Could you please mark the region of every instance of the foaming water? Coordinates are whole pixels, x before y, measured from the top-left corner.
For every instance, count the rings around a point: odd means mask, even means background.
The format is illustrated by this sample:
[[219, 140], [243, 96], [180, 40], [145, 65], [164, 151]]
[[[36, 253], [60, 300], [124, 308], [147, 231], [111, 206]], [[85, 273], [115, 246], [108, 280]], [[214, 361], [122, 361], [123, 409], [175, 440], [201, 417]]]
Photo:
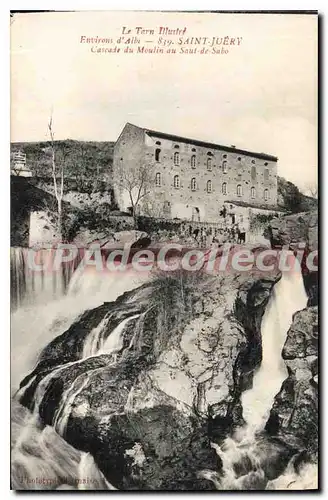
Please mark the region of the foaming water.
[[66, 390], [62, 396], [60, 405], [55, 415], [53, 425], [58, 434], [65, 438], [66, 429], [67, 425], [75, 399], [88, 383], [90, 379], [90, 375], [87, 373], [83, 373], [75, 379], [72, 385]]
[[12, 480], [11, 485], [14, 490], [75, 490], [82, 489], [105, 490], [115, 489], [104, 477], [97, 467], [92, 457], [75, 449], [57, 434], [51, 426], [40, 427], [38, 419], [16, 401], [12, 401], [12, 433], [11, 474]]
[[134, 319], [138, 318], [141, 314], [137, 314], [127, 318], [121, 322], [107, 338], [106, 340], [102, 339], [101, 342], [100, 348], [98, 352], [100, 354], [112, 354], [116, 358], [117, 353], [122, 350], [123, 346], [123, 334], [126, 327], [128, 323]]
[[[257, 436], [264, 428], [275, 396], [279, 391], [282, 383], [288, 374], [282, 359], [281, 353], [294, 313], [307, 306], [307, 297], [300, 270], [283, 274], [280, 280], [275, 286], [262, 320], [261, 330], [262, 336], [262, 362], [253, 379], [253, 387], [242, 394], [243, 416], [247, 424], [238, 429], [233, 436], [226, 438], [222, 445], [212, 444], [223, 464], [221, 477], [212, 471], [202, 471], [202, 475], [213, 482], [218, 490], [262, 490], [266, 488], [267, 482], [262, 465], [263, 455], [263, 450], [259, 450]], [[308, 482], [302, 482], [302, 477], [294, 472], [298, 485], [303, 484], [300, 489], [306, 489]], [[281, 484], [272, 482], [272, 490], [274, 485]], [[292, 472], [288, 471], [287, 476], [291, 476]]]
[[316, 490], [318, 487], [318, 468], [317, 464], [310, 463], [304, 464], [298, 472], [295, 471], [294, 466], [293, 460], [291, 460], [284, 473], [274, 480], [268, 482], [265, 490], [312, 490], [310, 489]]
[[66, 295], [55, 297], [45, 303], [36, 302], [32, 304], [23, 305], [11, 313], [11, 384], [13, 392], [16, 391], [22, 378], [35, 366], [39, 355], [43, 348], [57, 336], [62, 333], [79, 317], [87, 310], [94, 308], [106, 302], [114, 301], [125, 292], [133, 290], [148, 280], [148, 275], [144, 273], [137, 273], [132, 270], [127, 270], [123, 273], [105, 273], [97, 272], [94, 268], [87, 267], [77, 269], [73, 275], [68, 287]]
[[[64, 438], [68, 421], [70, 415], [76, 398], [84, 388], [90, 381], [91, 376], [93, 376], [100, 370], [98, 369], [92, 369], [84, 373], [83, 373], [76, 378], [71, 386], [63, 393], [60, 405], [55, 415], [53, 424], [57, 432]], [[82, 361], [104, 354], [112, 356], [112, 363], [115, 363], [117, 354], [123, 349], [123, 335], [127, 324], [134, 319], [139, 317], [139, 314], [128, 317], [122, 321], [110, 334], [105, 341], [100, 337], [100, 346], [96, 351], [87, 357], [83, 357]], [[36, 402], [36, 408], [40, 405], [42, 399]], [[63, 366], [64, 370], [68, 366], [75, 363], [69, 363]], [[50, 379], [43, 390], [43, 395], [50, 381]], [[97, 332], [104, 331], [103, 325], [102, 328], [98, 328]], [[94, 338], [93, 331], [88, 336]], [[85, 344], [90, 345], [87, 337]], [[85, 348], [83, 352], [89, 352], [91, 351]], [[91, 344], [95, 345], [94, 340]]]
[[[75, 400], [100, 368], [98, 363], [77, 377], [63, 393], [51, 427], [39, 425], [39, 409], [47, 389], [54, 379], [61, 376], [61, 371], [90, 359], [106, 355], [110, 356], [108, 363], [115, 363], [117, 354], [123, 350], [124, 334], [131, 321], [139, 319], [137, 314], [124, 319], [107, 335], [111, 317], [110, 311], [89, 334], [85, 340], [80, 360], [70, 362], [56, 368], [39, 383], [34, 396], [35, 409], [33, 415], [14, 400], [12, 451], [12, 485], [14, 489], [40, 490], [51, 489], [108, 490], [115, 489], [104, 477], [97, 467], [92, 456], [75, 449], [64, 441], [68, 421], [72, 411], [76, 411]], [[242, 395], [243, 415], [247, 424], [225, 440], [222, 445], [212, 444], [222, 461], [222, 475], [212, 471], [202, 471], [200, 475], [212, 481], [218, 490], [299, 489], [314, 488], [316, 467], [310, 463], [303, 467], [302, 475], [296, 473], [292, 461], [281, 476], [273, 481], [267, 482], [257, 444], [257, 434], [263, 430], [274, 398], [286, 376], [286, 370], [281, 358], [281, 351], [294, 313], [306, 306], [307, 298], [304, 289], [301, 273], [283, 274], [280, 281], [276, 284], [262, 320], [262, 341], [263, 357], [261, 365], [254, 377], [252, 388]], [[87, 309], [94, 308], [106, 301], [113, 301], [120, 295], [139, 286], [149, 278], [146, 274], [116, 273], [105, 275], [93, 269], [78, 269], [70, 279], [66, 294], [60, 297], [55, 296], [45, 304], [38, 302], [21, 306], [12, 314], [12, 352], [13, 388], [17, 388], [19, 382], [33, 367], [41, 350], [55, 337], [64, 331]], [[137, 329], [130, 341], [131, 347], [137, 333]], [[79, 411], [89, 411], [79, 407]]]
[[[94, 354], [76, 361], [67, 363], [55, 369], [40, 382], [36, 390], [34, 398], [34, 410], [33, 415], [14, 400], [13, 405], [13, 423], [14, 433], [12, 441], [13, 446], [12, 459], [12, 480], [14, 489], [56, 489], [111, 490], [115, 489], [105, 478], [96, 465], [91, 455], [77, 451], [62, 439], [65, 435], [68, 421], [76, 398], [97, 372], [103, 368], [93, 368], [79, 375], [62, 395], [60, 403], [53, 420], [52, 427], [47, 426], [43, 429], [39, 422], [39, 409], [51, 381], [59, 376], [61, 372], [73, 365], [81, 363], [87, 359], [96, 358], [103, 354], [112, 355], [112, 362], [116, 363], [116, 355], [123, 347], [123, 337], [126, 325], [140, 315], [134, 315], [124, 319], [109, 335], [107, 340], [101, 343], [101, 348]], [[27, 388], [22, 388], [21, 392]]]
[[84, 343], [82, 357], [85, 358], [89, 356], [95, 355], [98, 351], [99, 347], [102, 337], [106, 330], [111, 317], [111, 313], [108, 313], [101, 321], [89, 334], [86, 339]]
[[[115, 489], [104, 477], [97, 467], [92, 456], [81, 452], [66, 443], [63, 438], [75, 399], [96, 372], [97, 368], [89, 370], [76, 378], [73, 383], [63, 394], [51, 428], [40, 425], [39, 416], [39, 409], [46, 391], [53, 379], [61, 376], [61, 372], [71, 366], [102, 355], [112, 355], [112, 362], [115, 362], [117, 353], [123, 348], [123, 337], [125, 329], [129, 322], [139, 316], [134, 315], [124, 319], [106, 338], [105, 333], [111, 315], [107, 315], [86, 339], [81, 359], [59, 366], [40, 381], [34, 396], [34, 410], [33, 415], [16, 401], [28, 387], [21, 388], [13, 402], [12, 419], [12, 489], [35, 490], [73, 489], [88, 490], [111, 490]], [[100, 273], [91, 268], [76, 270], [68, 287], [67, 294], [44, 303], [37, 301], [31, 304], [20, 305], [12, 314], [12, 391], [16, 390], [20, 381], [34, 366], [42, 349], [54, 338], [65, 331], [84, 311], [98, 306], [105, 302], [115, 301], [122, 293], [135, 289], [149, 279], [146, 273], [137, 274], [132, 271], [121, 273]], [[33, 378], [28, 385], [33, 383]]]
[[[79, 477], [82, 478], [86, 478], [91, 477], [93, 481], [87, 481], [85, 480], [79, 481], [78, 488], [80, 490], [116, 490], [116, 488], [107, 481], [103, 475], [99, 470], [95, 464], [93, 457], [90, 453], [83, 453], [78, 467]], [[96, 488], [93, 486], [96, 485]]]
[[261, 430], [264, 426], [266, 422], [275, 396], [279, 390], [283, 381], [287, 376], [287, 370], [284, 362], [281, 356], [282, 349], [286, 339], [287, 332], [292, 322], [294, 313], [306, 307], [308, 298], [304, 288], [303, 280], [301, 272], [291, 272], [283, 274], [280, 280], [274, 287], [270, 300], [263, 317], [261, 326], [262, 340], [262, 361], [260, 367], [253, 377], [253, 387], [249, 390], [244, 392], [242, 396], [243, 416], [248, 425], [248, 431], [252, 432]]
[[[61, 298], [67, 291], [68, 285], [75, 270], [79, 263], [79, 259], [72, 260], [71, 262], [62, 263], [56, 271], [54, 269], [54, 253], [53, 249], [40, 249], [36, 251], [28, 248], [12, 247], [10, 251], [11, 283], [11, 306], [13, 310], [21, 307], [30, 306], [37, 304], [45, 304], [49, 301]], [[35, 269], [32, 268], [35, 264]]]

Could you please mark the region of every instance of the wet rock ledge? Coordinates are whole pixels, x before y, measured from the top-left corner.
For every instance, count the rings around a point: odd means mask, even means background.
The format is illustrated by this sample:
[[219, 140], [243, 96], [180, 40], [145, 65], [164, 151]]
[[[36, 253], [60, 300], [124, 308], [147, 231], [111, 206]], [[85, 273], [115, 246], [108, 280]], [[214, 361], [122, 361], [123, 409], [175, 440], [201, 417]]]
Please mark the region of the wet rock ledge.
[[[309, 271], [304, 265], [302, 270], [304, 285], [309, 298], [308, 307], [294, 315], [292, 324], [287, 334], [287, 338], [282, 353], [288, 371], [288, 375], [275, 399], [265, 430], [274, 438], [281, 442], [289, 445], [302, 454], [305, 461], [317, 462], [318, 454], [318, 411], [319, 405], [318, 382], [318, 339], [319, 335], [318, 312], [318, 273]], [[275, 218], [271, 223], [269, 229], [272, 247], [286, 246], [296, 251], [300, 242], [304, 243], [306, 253], [318, 250], [318, 212], [309, 212], [291, 215], [279, 220]]]
[[[254, 368], [261, 362], [261, 319], [273, 287], [281, 275], [277, 272], [265, 277], [249, 273], [230, 273], [206, 277], [196, 274], [155, 276], [151, 282], [134, 291], [126, 293], [116, 301], [86, 312], [78, 321], [46, 347], [35, 370], [23, 380], [21, 385], [26, 387], [21, 396], [21, 404], [38, 412], [41, 423], [53, 425], [69, 443], [78, 449], [92, 454], [99, 468], [116, 488], [127, 490], [201, 490], [214, 489], [213, 483], [199, 476], [201, 470], [220, 470], [220, 460], [210, 445], [211, 441], [219, 442], [235, 427], [243, 422], [240, 396], [243, 390], [251, 385]], [[105, 321], [104, 340], [127, 318], [133, 318], [125, 325], [121, 349], [113, 355], [107, 353], [85, 357], [85, 348], [89, 336], [101, 321]]]

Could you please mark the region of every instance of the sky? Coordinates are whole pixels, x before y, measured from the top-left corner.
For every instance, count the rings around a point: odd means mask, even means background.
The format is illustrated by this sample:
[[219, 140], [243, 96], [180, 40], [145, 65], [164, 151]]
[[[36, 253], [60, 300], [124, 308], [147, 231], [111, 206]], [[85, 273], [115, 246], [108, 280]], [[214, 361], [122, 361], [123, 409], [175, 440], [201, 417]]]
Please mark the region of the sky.
[[[115, 141], [126, 122], [165, 132], [274, 155], [278, 157], [278, 174], [293, 182], [304, 191], [317, 183], [317, 17], [313, 15], [225, 14], [154, 12], [71, 12], [16, 14], [11, 23], [11, 142], [48, 140], [47, 125], [52, 113], [56, 139]], [[228, 54], [139, 54], [91, 53], [92, 44], [80, 43], [81, 36], [113, 38], [114, 42], [121, 36], [123, 26], [135, 30], [137, 26], [155, 30], [154, 40], [158, 40], [157, 31], [159, 26], [166, 26], [172, 29], [186, 29], [183, 39], [194, 37], [240, 38], [240, 45], [228, 46]], [[149, 36], [141, 35], [141, 46]], [[194, 45], [182, 45], [193, 49]], [[178, 35], [168, 38], [177, 40]]]

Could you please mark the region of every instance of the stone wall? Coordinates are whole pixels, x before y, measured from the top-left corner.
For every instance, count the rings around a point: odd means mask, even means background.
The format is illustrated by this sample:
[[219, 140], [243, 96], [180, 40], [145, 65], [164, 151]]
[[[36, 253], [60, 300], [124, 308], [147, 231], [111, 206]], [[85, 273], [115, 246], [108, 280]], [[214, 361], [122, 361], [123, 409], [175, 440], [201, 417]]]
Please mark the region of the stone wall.
[[123, 188], [123, 172], [131, 172], [141, 167], [144, 163], [144, 131], [138, 127], [127, 123], [115, 144], [113, 159], [113, 178], [114, 194], [115, 200], [121, 210], [126, 210], [131, 204], [128, 193]]
[[53, 196], [33, 185], [30, 178], [15, 176], [11, 176], [11, 246], [18, 246], [27, 247], [29, 243], [31, 227], [31, 213], [42, 211], [47, 207], [51, 209], [55, 206], [55, 200]]
[[[124, 167], [131, 168], [143, 162], [147, 165], [152, 173], [151, 178], [150, 195], [144, 199], [141, 208], [141, 214], [158, 217], [163, 216], [206, 221], [216, 221], [223, 203], [227, 200], [250, 202], [254, 204], [262, 204], [272, 207], [277, 205], [277, 162], [251, 153], [242, 154], [239, 150], [229, 151], [208, 145], [200, 146], [196, 140], [194, 144], [180, 140], [175, 140], [147, 133], [144, 129], [127, 124], [114, 147], [114, 172], [119, 172], [123, 161]], [[127, 209], [122, 203], [122, 193], [118, 194], [120, 208]], [[174, 156], [175, 152], [179, 152], [179, 164], [175, 165]], [[156, 174], [160, 174], [160, 185], [155, 185]], [[174, 176], [179, 176], [179, 186], [175, 185]], [[263, 192], [268, 189], [268, 197], [266, 200]], [[211, 181], [211, 189], [208, 193], [208, 181]], [[209, 158], [212, 163], [209, 167], [208, 163]], [[195, 163], [191, 160], [195, 155]], [[225, 182], [226, 190], [222, 187]], [[155, 153], [159, 149], [159, 156]], [[193, 187], [191, 181], [195, 179]]]

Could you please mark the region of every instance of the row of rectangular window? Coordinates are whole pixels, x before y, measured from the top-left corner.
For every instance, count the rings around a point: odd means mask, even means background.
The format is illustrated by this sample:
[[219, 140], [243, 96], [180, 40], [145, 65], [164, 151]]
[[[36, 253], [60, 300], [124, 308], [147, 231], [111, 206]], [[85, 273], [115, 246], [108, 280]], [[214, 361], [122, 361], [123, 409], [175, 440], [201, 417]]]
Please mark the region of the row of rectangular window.
[[[177, 150], [174, 154], [173, 159], [175, 167], [176, 166], [180, 165], [180, 154]], [[207, 169], [210, 170], [212, 169], [212, 165], [213, 157], [212, 153], [208, 153], [207, 164]], [[160, 161], [160, 156], [161, 150], [156, 148], [155, 153], [155, 161], [158, 162]], [[191, 167], [194, 168], [196, 167], [196, 156], [194, 153], [191, 157]], [[226, 170], [227, 166], [227, 160], [223, 160], [222, 165], [223, 170]], [[227, 157], [227, 155], [223, 155], [223, 159]], [[266, 167], [268, 164], [266, 161], [264, 164]], [[241, 157], [237, 158], [240, 162], [241, 158]], [[255, 160], [252, 160], [252, 163], [255, 163]], [[254, 165], [251, 169], [255, 169]]]
[[[180, 179], [179, 175], [175, 175], [173, 180], [174, 182], [174, 188], [179, 189], [180, 187]], [[196, 191], [197, 185], [196, 179], [195, 177], [191, 179], [190, 187], [192, 191]], [[161, 187], [161, 174], [157, 172], [156, 176], [155, 181], [157, 187]], [[237, 196], [243, 196], [242, 186], [241, 184], [237, 184], [236, 191]], [[206, 184], [206, 191], [211, 194], [212, 191], [212, 181], [208, 180]], [[225, 181], [222, 185], [222, 195], [228, 195], [227, 188], [227, 184]], [[256, 198], [256, 192], [255, 187], [251, 187], [251, 198], [254, 199]], [[269, 193], [268, 189], [264, 189], [264, 199], [267, 200], [269, 199]]]
[[[175, 152], [174, 155], [174, 165], [176, 166], [180, 165], [180, 159], [179, 152]], [[212, 171], [212, 157], [208, 157], [206, 162], [208, 171]], [[227, 173], [228, 169], [227, 162], [226, 160], [223, 160], [222, 165], [222, 169], [223, 173]], [[196, 155], [192, 155], [191, 158], [191, 166], [192, 168], [196, 168]], [[252, 165], [251, 172], [251, 177], [254, 181], [256, 177], [256, 167]], [[264, 171], [264, 179], [266, 182], [269, 178], [269, 169], [266, 168]], [[160, 151], [159, 149], [155, 151], [155, 160], [158, 162], [160, 159], [159, 154], [160, 156]]]

